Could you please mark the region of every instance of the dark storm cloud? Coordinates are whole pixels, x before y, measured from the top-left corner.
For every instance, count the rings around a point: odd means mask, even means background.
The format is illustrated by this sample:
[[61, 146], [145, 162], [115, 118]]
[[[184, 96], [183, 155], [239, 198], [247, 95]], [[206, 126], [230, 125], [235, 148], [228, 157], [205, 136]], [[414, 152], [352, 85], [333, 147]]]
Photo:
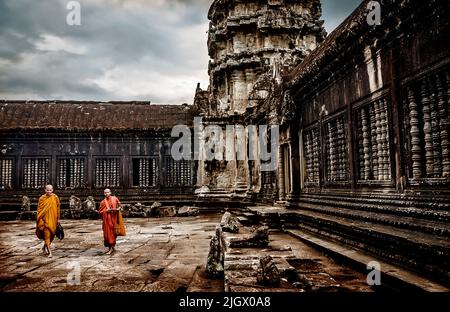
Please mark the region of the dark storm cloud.
[[[206, 45], [208, 24], [207, 15], [211, 0], [81, 0], [81, 26], [67, 26], [66, 21], [66, 0], [0, 0], [0, 98], [17, 99], [64, 99], [87, 100], [150, 100], [156, 103], [174, 103], [191, 102], [197, 81], [205, 88], [208, 82], [207, 71], [208, 58]], [[356, 0], [323, 0], [324, 17], [328, 31], [344, 19], [360, 2]]]
[[329, 33], [333, 30], [350, 15], [351, 12], [359, 6], [362, 2], [362, 0], [321, 0], [322, 4], [322, 14], [323, 14], [322, 18], [325, 22], [325, 27], [328, 33]]

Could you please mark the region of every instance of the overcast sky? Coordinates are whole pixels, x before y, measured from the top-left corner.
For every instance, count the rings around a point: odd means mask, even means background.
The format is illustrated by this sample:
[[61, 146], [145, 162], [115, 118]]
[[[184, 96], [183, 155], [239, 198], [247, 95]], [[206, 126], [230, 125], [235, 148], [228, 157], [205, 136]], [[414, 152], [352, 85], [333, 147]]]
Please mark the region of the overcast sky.
[[[81, 0], [81, 26], [69, 26], [66, 22], [68, 0], [0, 0], [0, 99], [69, 100], [149, 100], [155, 103], [171, 104], [192, 103], [197, 81], [206, 89], [208, 83], [207, 70], [208, 59], [207, 50], [208, 9], [212, 0]], [[325, 26], [328, 33], [338, 25], [360, 4], [362, 0], [322, 0]]]

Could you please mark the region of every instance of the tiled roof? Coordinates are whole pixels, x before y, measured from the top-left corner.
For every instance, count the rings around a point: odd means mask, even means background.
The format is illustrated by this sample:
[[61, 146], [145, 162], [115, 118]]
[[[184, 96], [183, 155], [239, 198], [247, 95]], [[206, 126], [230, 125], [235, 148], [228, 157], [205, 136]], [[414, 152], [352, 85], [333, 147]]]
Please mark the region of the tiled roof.
[[90, 131], [113, 130], [149, 130], [168, 129], [178, 124], [192, 125], [193, 119], [192, 106], [185, 105], [154, 105], [147, 102], [92, 102], [70, 101], [16, 101], [0, 100], [0, 130], [45, 130], [52, 129], [59, 130]]

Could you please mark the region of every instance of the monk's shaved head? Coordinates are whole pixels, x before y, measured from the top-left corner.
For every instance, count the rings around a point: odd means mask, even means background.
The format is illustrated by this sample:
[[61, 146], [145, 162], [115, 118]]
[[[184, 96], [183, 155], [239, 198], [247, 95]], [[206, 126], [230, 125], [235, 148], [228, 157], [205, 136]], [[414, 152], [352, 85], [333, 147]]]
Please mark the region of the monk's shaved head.
[[53, 186], [49, 184], [50, 185], [46, 185], [45, 188], [45, 192], [47, 195], [51, 195], [53, 192]]
[[107, 197], [111, 196], [111, 190], [107, 188], [107, 189], [104, 190], [104, 194], [106, 198]]

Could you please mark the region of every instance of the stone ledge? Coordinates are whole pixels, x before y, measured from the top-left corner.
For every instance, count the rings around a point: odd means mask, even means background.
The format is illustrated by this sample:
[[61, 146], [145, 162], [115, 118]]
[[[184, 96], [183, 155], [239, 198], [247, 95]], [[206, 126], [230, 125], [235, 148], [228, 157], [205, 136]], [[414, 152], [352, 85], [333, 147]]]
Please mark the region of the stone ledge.
[[363, 270], [366, 270], [368, 262], [375, 261], [380, 263], [381, 267], [382, 279], [387, 278], [396, 284], [399, 284], [407, 288], [430, 292], [449, 292], [450, 288], [444, 286], [427, 279], [419, 275], [383, 261], [379, 259], [374, 259], [374, 257], [363, 252], [323, 239], [317, 237], [298, 230], [286, 230], [286, 232], [295, 237], [310, 245], [334, 256], [341, 258], [350, 263]]

